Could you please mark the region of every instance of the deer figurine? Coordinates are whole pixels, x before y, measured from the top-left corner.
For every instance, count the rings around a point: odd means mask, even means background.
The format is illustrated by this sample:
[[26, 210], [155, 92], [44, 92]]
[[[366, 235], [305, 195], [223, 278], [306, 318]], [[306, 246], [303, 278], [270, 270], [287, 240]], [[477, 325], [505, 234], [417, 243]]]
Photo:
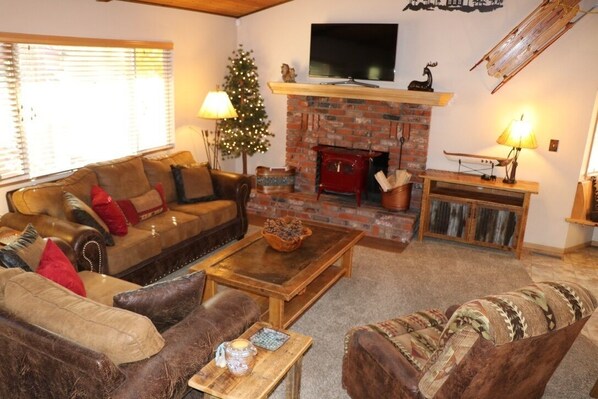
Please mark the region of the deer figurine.
[[433, 92], [434, 90], [432, 87], [433, 80], [432, 75], [430, 68], [437, 66], [439, 64], [436, 62], [429, 62], [423, 70], [423, 75], [427, 75], [427, 80], [423, 81], [419, 81], [413, 80], [408, 86], [408, 90], [422, 91], [426, 91]]

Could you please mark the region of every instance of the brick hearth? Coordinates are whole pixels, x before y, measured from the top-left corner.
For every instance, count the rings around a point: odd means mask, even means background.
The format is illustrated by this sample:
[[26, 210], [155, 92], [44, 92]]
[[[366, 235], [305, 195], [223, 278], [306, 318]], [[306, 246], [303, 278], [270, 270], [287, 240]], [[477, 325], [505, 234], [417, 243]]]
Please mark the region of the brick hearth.
[[410, 241], [414, 233], [419, 216], [419, 211], [410, 210], [406, 212], [395, 212], [387, 211], [379, 205], [368, 202], [362, 203], [361, 207], [357, 207], [354, 197], [345, 197], [323, 194], [317, 202], [315, 193], [300, 193], [268, 194], [258, 193], [253, 189], [248, 206], [248, 213], [267, 218], [272, 218], [286, 216], [294, 216], [306, 220], [311, 220], [354, 228], [366, 232], [365, 235], [398, 241], [405, 243]]
[[[294, 193], [270, 195], [252, 192], [248, 212], [267, 217], [277, 217], [287, 215], [357, 228], [365, 231], [367, 235], [406, 242], [410, 240], [415, 231], [421, 202], [422, 184], [418, 177], [426, 168], [431, 107], [426, 105], [352, 99], [289, 95], [287, 105], [286, 164], [297, 168]], [[317, 144], [389, 153], [389, 172], [399, 168], [400, 138], [404, 131], [405, 139], [401, 159], [401, 168], [412, 172], [414, 182], [409, 212], [393, 212], [385, 210], [380, 204], [367, 201], [357, 208], [354, 196], [323, 195], [316, 201], [316, 181], [317, 153], [311, 149]]]

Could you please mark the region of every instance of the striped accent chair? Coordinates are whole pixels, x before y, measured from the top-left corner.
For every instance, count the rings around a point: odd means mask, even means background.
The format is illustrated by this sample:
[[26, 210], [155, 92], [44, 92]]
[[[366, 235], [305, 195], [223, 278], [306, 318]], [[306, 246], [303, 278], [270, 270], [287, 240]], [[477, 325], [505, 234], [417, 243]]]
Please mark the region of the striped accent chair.
[[436, 309], [424, 311], [374, 324], [352, 328], [346, 335], [342, 375], [342, 384], [353, 399], [383, 398], [541, 398], [548, 381], [598, 304], [592, 294], [578, 284], [567, 282], [543, 282], [530, 285], [514, 291], [474, 300], [445, 312]]

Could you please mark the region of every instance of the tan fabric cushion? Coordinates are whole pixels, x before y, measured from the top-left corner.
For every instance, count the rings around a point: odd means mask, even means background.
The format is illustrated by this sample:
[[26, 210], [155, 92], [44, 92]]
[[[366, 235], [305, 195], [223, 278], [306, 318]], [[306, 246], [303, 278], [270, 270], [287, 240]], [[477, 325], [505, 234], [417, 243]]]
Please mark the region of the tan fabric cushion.
[[153, 237], [150, 231], [140, 229], [136, 227], [129, 227], [127, 235], [123, 236], [113, 236], [115, 242], [114, 246], [106, 248], [109, 261], [107, 267], [106, 274], [113, 275], [120, 273], [135, 265], [151, 257], [156, 256], [161, 253], [161, 242], [158, 236]]
[[170, 167], [173, 162], [169, 156], [166, 156], [159, 159], [149, 159], [144, 157], [142, 160], [145, 172], [151, 186], [154, 187], [157, 184], [161, 182], [164, 190], [166, 203], [176, 201], [176, 194], [173, 176]]
[[95, 174], [92, 170], [85, 168], [81, 168], [68, 177], [57, 182], [45, 183], [23, 188], [14, 192], [11, 197], [13, 205], [18, 212], [29, 215], [33, 215], [44, 214], [62, 219], [66, 218], [62, 204], [62, 191], [69, 191], [87, 204], [91, 205], [90, 196], [90, 191], [92, 186], [98, 182]]
[[212, 201], [189, 204], [183, 204], [173, 203], [169, 204], [169, 209], [198, 216], [201, 222], [202, 231], [205, 231], [232, 220], [237, 217], [237, 206], [236, 202], [229, 200], [216, 200]]
[[170, 154], [169, 156], [173, 162], [173, 164], [191, 164], [196, 162], [193, 156], [190, 151], [181, 151]]
[[7, 282], [5, 290], [5, 303], [7, 309], [26, 321], [46, 329], [88, 348], [105, 354], [116, 364], [133, 362], [145, 359], [159, 352], [164, 347], [164, 340], [148, 318], [122, 309], [113, 308], [79, 296], [45, 278], [34, 273], [23, 273], [12, 278]]
[[64, 209], [62, 205], [62, 190], [61, 186], [55, 183], [46, 183], [28, 187], [21, 188], [11, 194], [11, 200], [15, 209], [20, 213], [28, 215], [39, 215], [41, 214], [56, 217], [61, 219], [65, 219]]
[[162, 248], [168, 248], [185, 240], [201, 233], [203, 229], [201, 221], [199, 217], [185, 213], [172, 211], [167, 212], [154, 216], [147, 220], [141, 222], [134, 227], [151, 232], [153, 227], [160, 241]]
[[4, 307], [4, 296], [5, 286], [8, 281], [13, 277], [17, 275], [26, 272], [22, 269], [18, 268], [8, 268], [0, 267], [0, 307]]
[[151, 187], [145, 174], [142, 161], [140, 156], [131, 156], [110, 161], [92, 164], [87, 166], [96, 173], [99, 185], [115, 200], [131, 198], [141, 195], [149, 191]]
[[68, 191], [84, 202], [88, 205], [91, 205], [91, 199], [90, 197], [91, 189], [94, 185], [98, 185], [97, 177], [93, 170], [84, 167], [76, 171], [68, 177], [58, 182], [61, 186], [63, 191]]
[[141, 286], [121, 279], [90, 271], [82, 271], [77, 273], [83, 282], [87, 294], [87, 298], [111, 307], [113, 304], [113, 297], [120, 293], [141, 288]]

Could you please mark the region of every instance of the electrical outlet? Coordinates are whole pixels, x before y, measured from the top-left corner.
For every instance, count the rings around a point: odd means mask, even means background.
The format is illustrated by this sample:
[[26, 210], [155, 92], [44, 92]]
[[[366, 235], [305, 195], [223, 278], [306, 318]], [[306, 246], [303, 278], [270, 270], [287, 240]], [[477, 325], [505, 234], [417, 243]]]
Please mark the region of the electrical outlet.
[[560, 140], [551, 139], [550, 142], [549, 147], [549, 151], [556, 152], [558, 151], [559, 141]]

